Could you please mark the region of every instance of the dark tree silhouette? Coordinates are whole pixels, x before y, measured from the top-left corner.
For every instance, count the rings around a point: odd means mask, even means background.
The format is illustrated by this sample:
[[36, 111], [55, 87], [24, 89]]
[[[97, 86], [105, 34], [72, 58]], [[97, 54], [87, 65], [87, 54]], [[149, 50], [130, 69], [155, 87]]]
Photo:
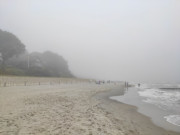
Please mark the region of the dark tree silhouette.
[[0, 70], [3, 74], [16, 75], [40, 76], [62, 77], [74, 77], [68, 67], [68, 64], [66, 60], [61, 56], [55, 53], [49, 51], [43, 52], [45, 53], [34, 52], [29, 54], [25, 49], [25, 47], [17, 37], [11, 33], [0, 30], [0, 64], [1, 68]]
[[20, 40], [14, 35], [8, 32], [0, 30], [0, 54], [2, 67], [4, 68], [5, 65], [7, 60], [12, 57], [15, 56], [19, 55], [20, 54], [25, 51], [25, 47], [24, 44], [22, 44]]

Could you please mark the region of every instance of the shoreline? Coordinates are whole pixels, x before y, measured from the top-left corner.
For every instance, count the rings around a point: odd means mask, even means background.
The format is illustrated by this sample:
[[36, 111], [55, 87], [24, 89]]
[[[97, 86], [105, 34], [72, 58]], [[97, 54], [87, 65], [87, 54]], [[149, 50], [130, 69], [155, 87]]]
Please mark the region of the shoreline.
[[137, 112], [136, 107], [135, 107], [118, 102], [110, 100], [108, 96], [117, 95], [123, 92], [124, 85], [122, 83], [116, 84], [106, 84], [100, 85], [89, 83], [83, 83], [78, 83], [59, 85], [46, 85], [22, 86], [4, 87], [0, 87], [0, 135], [8, 135], [12, 134], [23, 135], [45, 135], [43, 134], [50, 135], [81, 135], [95, 135], [99, 134], [108, 135], [180, 135], [178, 133], [167, 131], [152, 124], [151, 120], [145, 116]]
[[137, 93], [139, 93], [139, 88], [134, 87], [130, 87], [126, 92], [124, 95], [120, 96], [116, 96], [110, 97], [110, 99], [130, 105], [135, 106], [137, 107], [137, 111], [142, 114], [150, 118], [152, 122], [156, 125], [165, 129], [169, 131], [172, 131], [180, 133], [180, 128], [172, 123], [168, 122], [164, 117], [171, 115], [168, 111], [165, 110], [160, 108], [156, 105], [155, 104], [151, 104], [144, 102], [145, 99]]
[[124, 90], [124, 89], [122, 86], [120, 91], [120, 89], [116, 89], [104, 92], [99, 93], [93, 97], [100, 101], [100, 103], [99, 107], [108, 112], [109, 113], [108, 117], [112, 120], [114, 124], [128, 135], [171, 135], [180, 135], [180, 132], [170, 131], [156, 125], [152, 122], [151, 118], [142, 114], [139, 111], [138, 113], [138, 108], [135, 106], [127, 104], [117, 101], [110, 99], [109, 97], [113, 96], [122, 95]]

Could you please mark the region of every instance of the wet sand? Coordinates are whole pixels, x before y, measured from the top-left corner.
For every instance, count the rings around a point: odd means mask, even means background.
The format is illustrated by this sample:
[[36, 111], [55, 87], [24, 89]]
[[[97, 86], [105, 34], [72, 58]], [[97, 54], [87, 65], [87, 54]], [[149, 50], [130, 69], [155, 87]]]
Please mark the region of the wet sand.
[[[138, 113], [137, 112], [135, 107], [113, 101], [108, 99], [108, 96], [113, 95], [119, 94], [119, 92], [123, 92], [123, 88], [122, 84], [115, 85], [113, 84], [107, 84], [99, 85], [91, 83], [77, 83], [72, 84], [49, 85], [33, 86], [20, 86], [4, 87], [0, 87], [0, 135], [99, 135], [97, 134], [106, 135], [177, 135], [179, 133], [169, 132], [152, 124], [150, 119]], [[119, 90], [117, 91], [111, 91], [113, 89]], [[94, 96], [98, 94], [98, 96]]]
[[[124, 95], [111, 97], [109, 98], [129, 105], [136, 106], [138, 108], [138, 112], [145, 115], [146, 116], [150, 117], [154, 124], [163, 128], [167, 130], [175, 131], [180, 133], [180, 127], [170, 123], [165, 120], [164, 116], [168, 116], [169, 114], [168, 110], [165, 110], [160, 108], [156, 105], [154, 104], [150, 104], [143, 101], [145, 99], [138, 94], [139, 89], [134, 87], [130, 87], [129, 89], [126, 89], [126, 91]], [[172, 108], [170, 109], [174, 109], [176, 108]]]
[[115, 89], [111, 91], [106, 92], [97, 94], [96, 97], [101, 103], [99, 106], [108, 112], [109, 112], [109, 115], [108, 116], [114, 124], [118, 129], [122, 130], [125, 135], [180, 135], [180, 133], [166, 130], [160, 127], [159, 127], [152, 122], [150, 118], [144, 115], [137, 112], [137, 107], [129, 105], [113, 100], [109, 99], [109, 97], [113, 96], [122, 95], [123, 93], [123, 87], [119, 88], [121, 89]]

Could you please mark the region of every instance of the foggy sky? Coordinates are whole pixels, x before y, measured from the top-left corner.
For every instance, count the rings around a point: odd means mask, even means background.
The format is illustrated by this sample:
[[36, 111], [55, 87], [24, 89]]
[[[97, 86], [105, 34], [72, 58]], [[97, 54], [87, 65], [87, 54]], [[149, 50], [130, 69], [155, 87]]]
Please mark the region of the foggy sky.
[[0, 29], [8, 31], [14, 34], [25, 44], [28, 51], [31, 52], [35, 51], [44, 52], [42, 51], [50, 50], [60, 54], [68, 61], [70, 69], [76, 76], [99, 79], [125, 80], [139, 82], [180, 82], [180, 0], [87, 0], [23, 0], [0, 0]]

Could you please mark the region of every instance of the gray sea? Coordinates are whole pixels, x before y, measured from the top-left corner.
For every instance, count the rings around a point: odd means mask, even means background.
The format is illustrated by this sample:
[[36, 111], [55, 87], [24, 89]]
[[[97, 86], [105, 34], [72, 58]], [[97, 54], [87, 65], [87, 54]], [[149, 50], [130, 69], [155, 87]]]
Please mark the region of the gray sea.
[[124, 95], [110, 97], [110, 99], [114, 100], [128, 104], [133, 105], [138, 107], [138, 112], [139, 112], [151, 118], [152, 120], [155, 124], [168, 130], [177, 131], [175, 132], [180, 132], [180, 84], [141, 84], [140, 87], [136, 86], [136, 87], [127, 88], [124, 94]]

